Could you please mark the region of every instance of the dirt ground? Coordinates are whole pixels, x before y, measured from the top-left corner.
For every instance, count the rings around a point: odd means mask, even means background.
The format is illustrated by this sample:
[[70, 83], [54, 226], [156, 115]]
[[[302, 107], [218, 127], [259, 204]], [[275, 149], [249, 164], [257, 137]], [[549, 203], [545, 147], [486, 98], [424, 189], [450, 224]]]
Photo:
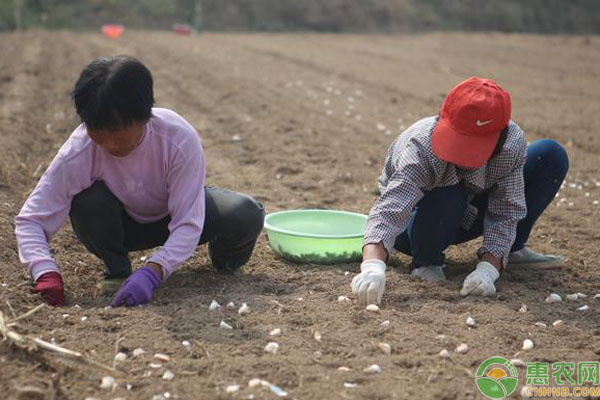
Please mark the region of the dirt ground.
[[[338, 295], [351, 295], [349, 284], [359, 265], [353, 264], [324, 267], [286, 263], [273, 254], [263, 233], [243, 274], [225, 277], [214, 272], [203, 247], [156, 294], [151, 305], [133, 309], [106, 309], [109, 300], [96, 290], [102, 271], [101, 263], [78, 243], [68, 222], [52, 241], [52, 249], [65, 280], [68, 306], [43, 309], [18, 323], [14, 329], [83, 353], [87, 358], [111, 366], [116, 350], [127, 353], [127, 360], [115, 364], [122, 373], [113, 375], [118, 384], [114, 391], [99, 389], [104, 370], [45, 354], [17, 349], [4, 342], [0, 344], [0, 398], [17, 399], [267, 399], [278, 398], [266, 388], [247, 386], [252, 378], [264, 379], [284, 389], [290, 399], [483, 399], [472, 378], [481, 361], [495, 355], [532, 361], [598, 361], [600, 357], [600, 299], [592, 297], [599, 292], [600, 140], [596, 127], [600, 126], [600, 38], [490, 34], [435, 34], [403, 36], [203, 34], [180, 38], [168, 33], [128, 32], [118, 41], [109, 41], [97, 34], [27, 32], [0, 36], [0, 306], [8, 321], [40, 304], [40, 298], [29, 293], [28, 278], [18, 259], [13, 218], [57, 150], [78, 123], [68, 95], [82, 67], [96, 56], [123, 53], [140, 57], [154, 73], [157, 105], [178, 111], [196, 127], [202, 138], [208, 166], [208, 183], [251, 194], [264, 203], [268, 211], [315, 207], [368, 213], [377, 195], [376, 182], [387, 148], [399, 131], [421, 117], [436, 114], [445, 93], [457, 82], [473, 74], [497, 79], [513, 96], [513, 118], [527, 131], [527, 141], [552, 137], [567, 147], [571, 165], [567, 181], [557, 198], [541, 218], [529, 242], [534, 249], [564, 255], [567, 267], [561, 271], [508, 270], [501, 275], [496, 299], [460, 298], [459, 291], [464, 278], [474, 266], [478, 241], [449, 249], [448, 282], [441, 285], [416, 281], [408, 275], [408, 257], [394, 255], [381, 312], [367, 312], [352, 303], [338, 303]], [[548, 304], [543, 301], [551, 293], [565, 295], [580, 292], [589, 296], [583, 300]], [[442, 360], [437, 354], [444, 348], [452, 350], [461, 343], [469, 344], [469, 353]], [[151, 368], [155, 352], [170, 355], [170, 361]], [[277, 354], [264, 353], [263, 349], [270, 340], [281, 344]], [[371, 364], [378, 364], [383, 372], [371, 375], [361, 372]], [[239, 317], [236, 307], [247, 302], [252, 313]], [[519, 352], [525, 338], [533, 339], [535, 349]], [[392, 345], [391, 356], [376, 347], [381, 341]], [[223, 305], [222, 311], [208, 312], [213, 298]], [[221, 319], [234, 326], [233, 331], [219, 329]], [[475, 329], [465, 326], [468, 315], [477, 320]], [[132, 351], [141, 346], [147, 353], [134, 359]], [[241, 385], [235, 394], [226, 393], [227, 385]], [[175, 374], [171, 381], [160, 378], [167, 369]], [[131, 255], [139, 266], [145, 252]], [[526, 370], [520, 369], [520, 387], [525, 384]], [[268, 335], [275, 328], [282, 329], [279, 338]], [[561, 319], [565, 323], [555, 328], [551, 322]], [[589, 311], [576, 311], [585, 303]], [[524, 303], [529, 312], [518, 312]]]

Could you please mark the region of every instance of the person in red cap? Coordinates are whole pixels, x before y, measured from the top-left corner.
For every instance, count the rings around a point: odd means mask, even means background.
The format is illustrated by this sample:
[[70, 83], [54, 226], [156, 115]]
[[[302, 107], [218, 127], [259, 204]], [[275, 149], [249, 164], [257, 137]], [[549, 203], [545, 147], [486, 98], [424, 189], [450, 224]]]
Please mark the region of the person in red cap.
[[386, 262], [393, 249], [412, 256], [412, 275], [426, 280], [439, 282], [446, 279], [444, 272], [444, 251], [449, 245], [466, 242], [483, 235], [483, 246], [477, 251], [478, 261], [475, 270], [466, 277], [461, 292], [462, 296], [473, 295], [493, 296], [496, 292], [495, 283], [504, 267], [534, 267], [540, 269], [560, 268], [563, 260], [557, 256], [538, 254], [525, 245], [535, 222], [556, 195], [568, 171], [568, 157], [563, 147], [554, 140], [538, 140], [527, 146], [523, 131], [511, 118], [511, 96], [491, 79], [472, 77], [456, 85], [446, 97], [439, 115], [421, 119], [401, 133], [389, 148], [379, 184], [381, 194], [370, 212], [365, 231], [361, 272], [353, 278], [351, 289], [362, 304], [380, 303], [385, 287]]

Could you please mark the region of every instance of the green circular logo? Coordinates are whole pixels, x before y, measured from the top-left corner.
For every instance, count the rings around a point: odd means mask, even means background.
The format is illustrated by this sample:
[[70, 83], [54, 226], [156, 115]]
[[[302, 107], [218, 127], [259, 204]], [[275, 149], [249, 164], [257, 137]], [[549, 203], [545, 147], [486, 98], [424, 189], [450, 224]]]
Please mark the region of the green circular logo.
[[475, 380], [478, 387], [482, 394], [491, 399], [504, 399], [514, 392], [518, 383], [518, 372], [512, 363], [506, 359], [501, 357], [493, 357], [484, 361], [480, 366], [477, 371]]

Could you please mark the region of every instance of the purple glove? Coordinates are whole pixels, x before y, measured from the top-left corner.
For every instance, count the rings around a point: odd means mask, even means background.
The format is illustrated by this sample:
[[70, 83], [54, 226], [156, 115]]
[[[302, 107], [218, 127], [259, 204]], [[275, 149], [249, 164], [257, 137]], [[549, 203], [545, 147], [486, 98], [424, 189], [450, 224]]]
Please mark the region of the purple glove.
[[153, 293], [160, 284], [160, 279], [158, 275], [150, 266], [146, 265], [141, 268], [130, 276], [122, 285], [115, 295], [111, 303], [111, 307], [117, 307], [123, 305], [129, 307], [147, 303], [152, 299]]

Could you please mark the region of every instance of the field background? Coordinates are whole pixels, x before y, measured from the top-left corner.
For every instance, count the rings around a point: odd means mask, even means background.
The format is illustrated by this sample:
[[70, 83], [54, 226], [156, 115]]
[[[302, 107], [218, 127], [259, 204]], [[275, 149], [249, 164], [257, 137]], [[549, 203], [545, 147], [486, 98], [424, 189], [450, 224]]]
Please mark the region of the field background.
[[[527, 141], [553, 137], [566, 147], [572, 164], [566, 184], [532, 233], [530, 244], [534, 249], [564, 255], [568, 267], [561, 271], [544, 273], [511, 269], [501, 275], [497, 299], [461, 298], [458, 293], [464, 278], [474, 266], [478, 241], [449, 250], [448, 282], [440, 285], [415, 281], [408, 275], [407, 258], [394, 256], [381, 312], [371, 314], [350, 303], [337, 303], [338, 295], [351, 295], [349, 286], [358, 264], [327, 267], [288, 264], [273, 255], [263, 234], [243, 275], [226, 277], [214, 273], [203, 247], [156, 294], [153, 304], [135, 309], [104, 309], [110, 300], [94, 289], [102, 273], [102, 265], [79, 244], [67, 223], [51, 244], [65, 280], [68, 306], [61, 308], [46, 308], [19, 322], [15, 329], [84, 353], [89, 358], [111, 366], [116, 347], [130, 357], [117, 365], [123, 372], [114, 393], [98, 388], [104, 371], [45, 355], [30, 354], [0, 343], [0, 397], [54, 399], [150, 399], [168, 392], [172, 398], [276, 398], [264, 388], [248, 388], [248, 380], [259, 377], [284, 388], [292, 399], [481, 399], [472, 377], [480, 362], [493, 355], [543, 362], [600, 360], [600, 321], [598, 283], [600, 191], [599, 159], [600, 41], [598, 37], [485, 33], [430, 33], [399, 36], [312, 34], [236, 34], [208, 33], [182, 37], [166, 32], [129, 31], [118, 41], [108, 41], [99, 34], [33, 30], [0, 34], [0, 308], [9, 320], [41, 302], [28, 292], [28, 279], [17, 257], [13, 219], [40, 176], [78, 122], [68, 95], [81, 69], [94, 57], [121, 52], [138, 57], [153, 70], [157, 105], [175, 109], [196, 127], [202, 139], [208, 166], [208, 183], [254, 195], [271, 212], [286, 209], [320, 207], [368, 213], [377, 196], [376, 183], [387, 148], [401, 129], [420, 118], [436, 114], [446, 92], [456, 83], [472, 74], [494, 78], [513, 95], [513, 118], [527, 131]], [[234, 308], [211, 314], [207, 306], [214, 299], [222, 304], [247, 302], [253, 312], [240, 318]], [[545, 304], [543, 298], [554, 292], [564, 295], [581, 291], [590, 297], [582, 301]], [[281, 328], [280, 351], [274, 355], [263, 352], [272, 329]], [[466, 342], [471, 351], [444, 361], [436, 355], [444, 348], [451, 350]], [[148, 367], [154, 353], [168, 353], [172, 361], [159, 369]], [[374, 363], [382, 367], [381, 375], [364, 375], [362, 369]], [[533, 350], [519, 353], [522, 343], [528, 337], [536, 344]], [[380, 341], [392, 345], [392, 355], [384, 355], [376, 346]], [[230, 384], [242, 385], [235, 396], [223, 391]], [[231, 332], [218, 329], [221, 319], [236, 327]], [[167, 368], [176, 375], [172, 382], [160, 379]], [[147, 354], [134, 360], [130, 354], [139, 346]], [[469, 315], [478, 323], [473, 330], [464, 325]], [[44, 393], [22, 392], [33, 385]], [[575, 310], [585, 303], [591, 308], [584, 313]], [[520, 386], [525, 383], [525, 370], [520, 369]], [[134, 254], [137, 266], [145, 253]], [[188, 349], [180, 344], [183, 339], [193, 343]], [[526, 303], [529, 312], [517, 312]], [[564, 325], [551, 327], [560, 318]]]

